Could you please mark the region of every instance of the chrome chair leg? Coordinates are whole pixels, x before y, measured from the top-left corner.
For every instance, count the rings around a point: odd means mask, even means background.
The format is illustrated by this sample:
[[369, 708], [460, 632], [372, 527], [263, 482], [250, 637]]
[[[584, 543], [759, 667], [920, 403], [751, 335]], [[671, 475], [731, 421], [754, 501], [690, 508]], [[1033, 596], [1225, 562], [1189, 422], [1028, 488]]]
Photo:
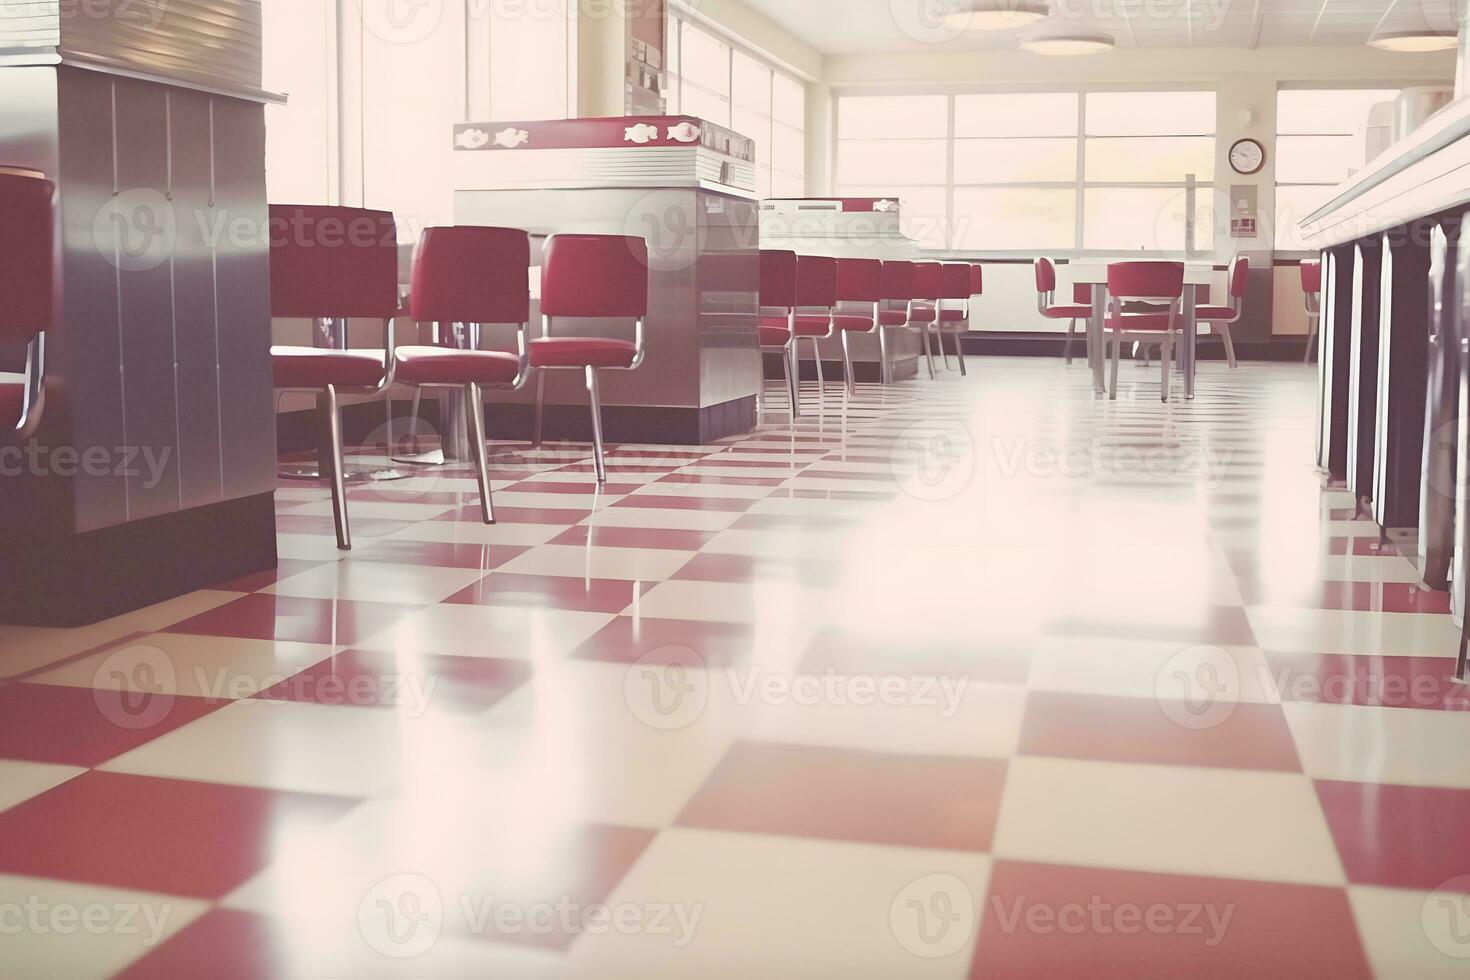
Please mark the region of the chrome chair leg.
[[483, 522], [489, 526], [495, 523], [492, 498], [491, 483], [489, 477], [483, 400], [478, 384], [468, 384], [465, 391], [465, 407], [467, 427], [471, 442], [472, 456], [476, 466], [476, 475], [480, 490]]
[[844, 367], [844, 375], [847, 393], [850, 397], [856, 395], [856, 389], [849, 343], [850, 331], [843, 330], [841, 338]]
[[936, 327], [936, 333], [944, 368], [947, 372], [953, 370], [951, 363], [950, 354], [948, 349], [945, 345], [945, 333], [941, 325]]
[[928, 373], [930, 380], [935, 380], [937, 377], [934, 358], [931, 341], [931, 332], [929, 324], [925, 323], [922, 327], [921, 333], [923, 341]]
[[1161, 373], [1161, 401], [1165, 403], [1169, 401], [1173, 351], [1172, 336], [1167, 330], [1165, 336], [1161, 343], [1160, 357]]
[[952, 333], [956, 353], [956, 357], [961, 375], [963, 377], [967, 376], [967, 369], [962, 344], [962, 333], [958, 328]]
[[1069, 366], [1072, 362], [1072, 357], [1071, 352], [1077, 321], [1074, 317], [1070, 322], [1066, 334], [1066, 338], [1064, 344], [1064, 363]]
[[327, 385], [324, 400], [330, 443], [330, 479], [334, 521], [339, 549], [345, 551], [352, 549], [345, 494], [343, 433], [339, 403], [335, 386]]
[[1215, 328], [1222, 338], [1227, 356], [1227, 360], [1230, 368], [1234, 369], [1238, 367], [1238, 363], [1234, 349], [1229, 324], [1221, 323], [1215, 326]]
[[892, 383], [892, 375], [889, 357], [887, 328], [883, 326], [877, 327], [880, 349], [880, 379], [882, 384], [887, 385]]
[[781, 359], [784, 372], [786, 376], [789, 394], [791, 414], [793, 420], [800, 417], [799, 388], [798, 378], [799, 362], [796, 356], [795, 348], [797, 343], [794, 339], [789, 348], [783, 350]]
[[1122, 342], [1122, 338], [1116, 335], [1111, 340], [1111, 378], [1109, 400], [1116, 400], [1118, 389], [1118, 374]]
[[601, 414], [600, 395], [597, 373], [595, 367], [587, 366], [586, 371], [586, 384], [589, 395], [591, 413], [594, 448], [594, 466], [597, 483], [601, 485], [606, 483], [606, 474]]
[[546, 374], [544, 369], [537, 371], [534, 416], [532, 439], [532, 448], [538, 448], [542, 445]]
[[1319, 321], [1313, 317], [1309, 325], [1309, 331], [1306, 345], [1304, 353], [1303, 364], [1310, 363], [1312, 354], [1312, 347], [1318, 336]]
[[822, 364], [820, 348], [818, 339], [814, 337], [810, 338], [816, 367], [816, 371], [819, 393], [824, 392], [825, 388], [824, 368]]

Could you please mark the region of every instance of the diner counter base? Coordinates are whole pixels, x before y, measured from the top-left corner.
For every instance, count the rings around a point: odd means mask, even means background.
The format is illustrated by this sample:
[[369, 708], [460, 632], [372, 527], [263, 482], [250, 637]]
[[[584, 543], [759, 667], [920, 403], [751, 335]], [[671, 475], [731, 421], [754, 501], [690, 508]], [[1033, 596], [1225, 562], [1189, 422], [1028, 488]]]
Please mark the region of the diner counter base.
[[264, 493], [69, 536], [10, 528], [0, 538], [0, 565], [8, 586], [0, 592], [0, 624], [23, 626], [72, 627], [91, 624], [177, 597], [207, 586], [275, 568], [277, 563], [273, 493]]

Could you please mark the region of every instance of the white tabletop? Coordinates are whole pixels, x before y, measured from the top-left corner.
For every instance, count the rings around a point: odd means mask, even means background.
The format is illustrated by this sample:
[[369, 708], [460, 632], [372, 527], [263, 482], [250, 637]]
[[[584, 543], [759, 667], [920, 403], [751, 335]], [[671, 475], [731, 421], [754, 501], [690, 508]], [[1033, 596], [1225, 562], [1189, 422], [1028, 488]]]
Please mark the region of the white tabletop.
[[[1088, 284], [1106, 284], [1108, 262], [1094, 261], [1076, 261], [1058, 267], [1059, 277], [1075, 283]], [[1186, 263], [1185, 268], [1185, 280], [1187, 284], [1203, 285], [1211, 283], [1215, 274], [1214, 266], [1210, 263]], [[1124, 258], [1117, 261], [1129, 261]]]

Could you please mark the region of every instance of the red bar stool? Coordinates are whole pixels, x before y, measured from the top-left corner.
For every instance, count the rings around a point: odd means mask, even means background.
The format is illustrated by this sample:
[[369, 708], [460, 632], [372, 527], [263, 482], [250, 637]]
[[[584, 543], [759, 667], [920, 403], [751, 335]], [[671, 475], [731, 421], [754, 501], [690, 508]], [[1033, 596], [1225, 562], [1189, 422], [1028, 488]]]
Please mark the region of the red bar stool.
[[788, 387], [792, 419], [800, 417], [795, 338], [797, 258], [795, 251], [762, 249], [760, 253], [759, 320], [759, 347], [764, 352], [779, 352]]
[[932, 327], [939, 319], [939, 310], [943, 297], [943, 270], [940, 262], [918, 262], [914, 264], [913, 283], [914, 300], [927, 305], [916, 305], [911, 312], [910, 322], [920, 330], [930, 380], [937, 378], [931, 341]]
[[[848, 312], [837, 312], [834, 317], [835, 325], [841, 334], [847, 393], [850, 397], [857, 394], [849, 338], [854, 333], [873, 333], [881, 330], [881, 307], [883, 299], [883, 262], [875, 259], [842, 258], [837, 260], [837, 275], [836, 294], [838, 303], [861, 304], [871, 308], [867, 315]], [[886, 378], [886, 364], [880, 367], [880, 377]]]
[[[327, 206], [271, 205], [270, 210], [271, 309], [274, 317], [311, 318], [330, 347], [272, 346], [271, 351], [275, 388], [319, 392], [318, 404], [331, 440], [323, 461], [330, 482], [338, 548], [352, 549], [346, 509], [340, 394], [381, 394], [393, 383], [394, 322], [399, 310], [397, 289], [398, 259], [396, 225], [390, 212]], [[384, 349], [348, 349], [347, 322], [354, 318], [384, 321]]]
[[1071, 347], [1078, 319], [1086, 320], [1092, 316], [1091, 297], [1091, 287], [1081, 284], [1074, 285], [1073, 300], [1072, 304], [1056, 304], [1055, 299], [1057, 280], [1054, 264], [1049, 258], [1041, 257], [1035, 260], [1034, 269], [1035, 282], [1038, 295], [1038, 313], [1047, 319], [1070, 320], [1064, 345], [1064, 360], [1067, 365], [1071, 363]]
[[[912, 325], [915, 297], [913, 280], [915, 263], [907, 260], [882, 261], [880, 276], [880, 290], [881, 302], [878, 312], [878, 335], [880, 343], [881, 376], [882, 384], [892, 383], [892, 369], [889, 357], [887, 328], [906, 328]], [[903, 309], [894, 309], [892, 304], [903, 304]]]
[[[542, 370], [584, 370], [590, 403], [596, 477], [599, 484], [606, 482], [598, 369], [631, 370], [640, 366], [644, 358], [644, 324], [648, 303], [647, 245], [643, 238], [611, 235], [561, 234], [548, 237], [543, 254], [541, 284], [542, 337], [530, 341], [530, 366]], [[634, 341], [591, 336], [552, 337], [552, 325], [555, 318], [614, 318], [635, 320]], [[539, 385], [534, 439], [539, 445], [543, 403]]]
[[[949, 263], [943, 265], [941, 287], [944, 295], [940, 302], [938, 334], [938, 339], [946, 370], [949, 370], [949, 351], [944, 345], [944, 325], [949, 323], [961, 375], [966, 376], [967, 372], [961, 340], [965, 323], [970, 317], [970, 301], [974, 293], [979, 266], [966, 263]], [[960, 304], [946, 308], [944, 302]]]
[[[488, 471], [483, 394], [485, 386], [519, 391], [529, 375], [528, 337], [529, 325], [529, 237], [523, 230], [488, 227], [458, 226], [430, 228], [423, 232], [414, 257], [410, 314], [416, 323], [467, 325], [469, 347], [405, 346], [395, 350], [395, 382], [422, 389], [461, 389], [485, 524], [494, 524], [492, 494]], [[482, 326], [489, 324], [517, 325], [517, 353], [478, 349]]]
[[794, 355], [799, 386], [800, 340], [809, 339], [815, 360], [819, 394], [826, 392], [819, 341], [833, 338], [837, 331], [835, 308], [837, 304], [837, 259], [815, 256], [797, 256], [796, 295], [797, 314], [793, 321], [795, 334]]
[[1213, 331], [1221, 337], [1226, 351], [1228, 364], [1233, 369], [1238, 367], [1229, 325], [1238, 321], [1243, 311], [1243, 301], [1247, 290], [1250, 266], [1248, 258], [1239, 255], [1230, 263], [1228, 277], [1230, 306], [1204, 305], [1196, 309], [1196, 322], [1211, 322]]
[[55, 323], [59, 309], [59, 242], [56, 233], [56, 187], [40, 173], [0, 168], [0, 269], [0, 277], [5, 283], [0, 311], [0, 340], [25, 343], [28, 350], [23, 374], [0, 374], [0, 430], [8, 439], [23, 440], [33, 435], [40, 424], [45, 399], [45, 334]]
[[[1109, 263], [1107, 272], [1109, 304], [1105, 325], [1112, 348], [1111, 384], [1110, 399], [1116, 400], [1120, 351], [1123, 343], [1161, 344], [1161, 399], [1167, 403], [1169, 396], [1173, 336], [1180, 328], [1184, 282], [1184, 265], [1178, 262], [1144, 260]], [[1146, 312], [1123, 312], [1123, 303], [1147, 303], [1157, 308]]]
[[1310, 363], [1313, 342], [1317, 339], [1320, 319], [1321, 279], [1321, 262], [1317, 260], [1300, 262], [1301, 281], [1304, 294], [1304, 305], [1309, 318], [1309, 330], [1303, 363]]

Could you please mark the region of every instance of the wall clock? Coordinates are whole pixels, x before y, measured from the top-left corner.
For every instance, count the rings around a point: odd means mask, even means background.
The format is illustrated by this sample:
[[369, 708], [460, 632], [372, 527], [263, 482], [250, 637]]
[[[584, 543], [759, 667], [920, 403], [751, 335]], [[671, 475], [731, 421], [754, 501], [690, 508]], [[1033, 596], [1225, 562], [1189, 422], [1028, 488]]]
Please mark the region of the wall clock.
[[1233, 170], [1242, 175], [1252, 175], [1258, 173], [1264, 165], [1265, 159], [1265, 152], [1260, 142], [1251, 138], [1242, 138], [1232, 144], [1228, 154], [1228, 160]]

